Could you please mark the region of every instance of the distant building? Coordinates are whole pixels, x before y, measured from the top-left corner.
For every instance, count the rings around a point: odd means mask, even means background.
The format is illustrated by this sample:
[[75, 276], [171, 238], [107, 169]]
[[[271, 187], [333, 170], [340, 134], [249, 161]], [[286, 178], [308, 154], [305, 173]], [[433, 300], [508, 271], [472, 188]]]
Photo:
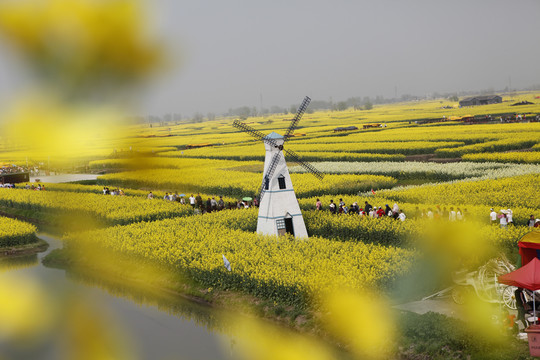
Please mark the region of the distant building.
[[351, 126], [347, 127], [338, 127], [334, 129], [334, 132], [349, 131], [357, 130], [359, 129], [355, 126]]
[[459, 105], [462, 107], [468, 106], [485, 105], [498, 103], [502, 103], [502, 97], [497, 95], [489, 95], [485, 96], [477, 96], [465, 98], [459, 101]]

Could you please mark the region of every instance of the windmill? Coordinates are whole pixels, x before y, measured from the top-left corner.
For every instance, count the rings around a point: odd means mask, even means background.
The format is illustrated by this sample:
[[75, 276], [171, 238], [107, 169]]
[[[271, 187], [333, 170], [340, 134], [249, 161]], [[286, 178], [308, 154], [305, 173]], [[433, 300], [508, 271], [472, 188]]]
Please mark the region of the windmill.
[[289, 140], [311, 100], [308, 96], [303, 101], [285, 134], [281, 135], [273, 132], [267, 135], [237, 120], [233, 121], [233, 126], [246, 132], [255, 138], [263, 141], [266, 152], [262, 183], [259, 192], [259, 210], [257, 228], [257, 233], [272, 235], [283, 235], [288, 232], [298, 238], [308, 238], [307, 232], [297, 199], [295, 195], [290, 176], [283, 153], [287, 154], [290, 159], [304, 167], [316, 177], [322, 180], [323, 174], [310, 164], [301, 160], [297, 154], [283, 146]]

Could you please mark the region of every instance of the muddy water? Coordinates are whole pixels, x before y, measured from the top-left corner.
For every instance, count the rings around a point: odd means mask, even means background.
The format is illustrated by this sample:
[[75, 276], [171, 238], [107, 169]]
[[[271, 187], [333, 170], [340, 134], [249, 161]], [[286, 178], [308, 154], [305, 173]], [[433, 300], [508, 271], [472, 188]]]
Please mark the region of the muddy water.
[[[156, 294], [124, 288], [121, 284], [92, 278], [88, 276], [83, 277], [61, 270], [49, 268], [42, 265], [41, 260], [51, 251], [62, 246], [61, 240], [45, 235], [38, 236], [51, 245], [46, 252], [12, 260], [12, 266], [7, 266], [9, 274], [18, 275], [37, 280], [51, 294], [58, 296], [69, 294], [84, 300], [90, 306], [99, 310], [114, 329], [119, 329], [135, 359], [236, 359], [233, 339], [226, 334], [227, 325], [220, 321], [215, 310], [172, 296]], [[60, 346], [49, 344], [45, 341], [30, 348], [15, 346], [0, 337], [0, 357], [10, 359], [59, 359], [65, 357]]]

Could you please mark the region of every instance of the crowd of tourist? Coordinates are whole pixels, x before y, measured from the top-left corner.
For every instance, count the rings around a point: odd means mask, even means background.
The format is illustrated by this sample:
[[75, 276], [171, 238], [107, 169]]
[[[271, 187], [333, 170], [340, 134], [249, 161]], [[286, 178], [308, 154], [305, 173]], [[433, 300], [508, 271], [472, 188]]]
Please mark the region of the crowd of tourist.
[[[380, 206], [373, 206], [366, 201], [364, 206], [360, 207], [356, 201], [349, 206], [347, 206], [341, 197], [338, 204], [334, 203], [334, 200], [330, 200], [330, 204], [328, 205], [328, 209], [332, 214], [341, 215], [343, 214], [365, 216], [374, 218], [391, 217], [405, 222], [406, 217], [405, 213], [399, 207], [396, 202], [391, 209], [387, 203], [384, 209]], [[317, 198], [316, 205], [316, 210], [319, 211], [323, 210], [323, 206], [321, 201]]]
[[[184, 194], [172, 193], [167, 192], [162, 199], [166, 201], [177, 202], [183, 205], [190, 205], [196, 212], [203, 213], [207, 213], [229, 209], [247, 209], [251, 207], [258, 207], [259, 203], [257, 198], [252, 199], [250, 198], [241, 199], [235, 202], [225, 202], [222, 195], [218, 197], [213, 196], [204, 200], [199, 192], [197, 195], [191, 194], [187, 200]], [[379, 206], [373, 206], [366, 201], [361, 208], [355, 201], [348, 207], [341, 197], [337, 204], [331, 199], [327, 209], [331, 214], [340, 215], [344, 214], [375, 218], [380, 218], [387, 217], [403, 221], [408, 217], [406, 215], [396, 202], [392, 207], [385, 203], [385, 207]], [[462, 210], [460, 207], [448, 207], [437, 205], [438, 206], [421, 209], [418, 207], [410, 214], [412, 219], [445, 220], [452, 222], [457, 221], [464, 221], [469, 216], [466, 208]], [[489, 215], [490, 223], [505, 228], [510, 225], [513, 225], [513, 211], [510, 209], [502, 209], [497, 214], [492, 207]], [[125, 195], [123, 190], [117, 188], [112, 190], [107, 187], [103, 187], [103, 195]], [[525, 225], [531, 227], [540, 227], [540, 219], [536, 218], [531, 214]], [[317, 211], [324, 211], [322, 202], [317, 198], [315, 207]], [[25, 188], [30, 188], [34, 190], [45, 190], [45, 186], [40, 184], [36, 188], [32, 183], [31, 187], [27, 184]], [[148, 199], [154, 199], [155, 195], [150, 191], [147, 196]], [[14, 184], [6, 184], [0, 187], [14, 187]]]
[[[449, 207], [449, 209], [443, 206], [442, 208], [438, 205], [432, 208], [423, 209], [420, 213], [419, 218], [425, 218], [431, 220], [447, 220], [451, 222], [458, 221], [464, 221], [468, 217], [468, 213], [467, 209], [462, 210], [460, 207]], [[418, 206], [415, 212], [419, 212]]]
[[124, 196], [125, 194], [123, 190], [118, 188], [114, 189], [109, 189], [108, 187], [104, 187], [102, 191], [104, 195], [115, 195]]
[[[188, 198], [186, 199], [184, 194], [172, 193], [167, 192], [163, 197], [164, 201], [178, 202], [183, 205], [188, 204], [197, 212], [206, 213], [228, 209], [247, 209], [251, 207], [258, 207], [259, 203], [257, 197], [249, 201], [245, 199], [241, 199], [236, 202], [225, 202], [222, 195], [217, 198], [214, 196], [208, 198], [204, 201], [199, 192], [196, 196], [193, 194]], [[153, 199], [157, 197], [150, 191], [147, 196], [148, 199]]]
[[[333, 214], [339, 215], [343, 214], [354, 215], [358, 215], [367, 217], [378, 218], [389, 217], [403, 221], [408, 217], [406, 215], [396, 202], [391, 208], [387, 203], [385, 207], [379, 206], [373, 206], [366, 201], [364, 206], [360, 207], [356, 201], [348, 207], [343, 200], [339, 198], [339, 203], [336, 203], [331, 199], [327, 209]], [[464, 221], [468, 215], [467, 209], [462, 210], [460, 207], [442, 207], [438, 206], [421, 209], [417, 206], [414, 211], [409, 214], [412, 219], [443, 220], [447, 220], [451, 222], [456, 221]], [[316, 210], [323, 210], [323, 205], [319, 198], [316, 202]]]
[[[514, 225], [513, 216], [513, 211], [510, 209], [501, 209], [498, 213], [491, 207], [489, 217], [490, 222], [493, 226], [498, 224], [501, 228], [506, 228], [510, 226]], [[540, 228], [540, 219], [536, 218], [531, 214], [525, 225], [531, 228], [535, 227], [536, 228]]]
[[[37, 186], [33, 184], [31, 184], [31, 185], [27, 183], [22, 189], [29, 190], [41, 191], [45, 191], [46, 189], [44, 184], [38, 184]], [[17, 186], [13, 183], [3, 183], [5, 184], [0, 184], [0, 188], [6, 188], [15, 189], [16, 187]]]
[[47, 190], [45, 188], [45, 185], [39, 184], [36, 186], [33, 184], [31, 184], [31, 185], [27, 183], [24, 187], [23, 189], [30, 190], [43, 191]]
[[4, 166], [0, 167], [0, 175], [8, 174], [12, 174], [28, 172], [29, 171], [28, 168], [27, 168], [23, 166], [12, 165], [10, 166]]

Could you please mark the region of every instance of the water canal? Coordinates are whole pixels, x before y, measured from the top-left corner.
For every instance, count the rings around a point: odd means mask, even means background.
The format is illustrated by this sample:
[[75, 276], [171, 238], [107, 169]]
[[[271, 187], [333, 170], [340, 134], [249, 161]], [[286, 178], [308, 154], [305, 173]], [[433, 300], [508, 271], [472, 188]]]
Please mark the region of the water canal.
[[[39, 237], [51, 245], [44, 253], [9, 259], [3, 274], [39, 283], [53, 299], [63, 302], [67, 296], [79, 298], [91, 307], [99, 309], [99, 313], [103, 314], [109, 327], [113, 327], [121, 332], [121, 336], [129, 348], [130, 358], [142, 359], [236, 359], [232, 338], [224, 332], [225, 326], [216, 314], [216, 310], [175, 296], [164, 294], [153, 294], [126, 288], [120, 284], [76, 275], [65, 270], [49, 268], [42, 265], [42, 259], [53, 250], [62, 246], [62, 242], [56, 238], [41, 233]], [[0, 333], [0, 357], [10, 359], [56, 359], [65, 358], [61, 342], [41, 340], [31, 346], [18, 346], [3, 338]]]

